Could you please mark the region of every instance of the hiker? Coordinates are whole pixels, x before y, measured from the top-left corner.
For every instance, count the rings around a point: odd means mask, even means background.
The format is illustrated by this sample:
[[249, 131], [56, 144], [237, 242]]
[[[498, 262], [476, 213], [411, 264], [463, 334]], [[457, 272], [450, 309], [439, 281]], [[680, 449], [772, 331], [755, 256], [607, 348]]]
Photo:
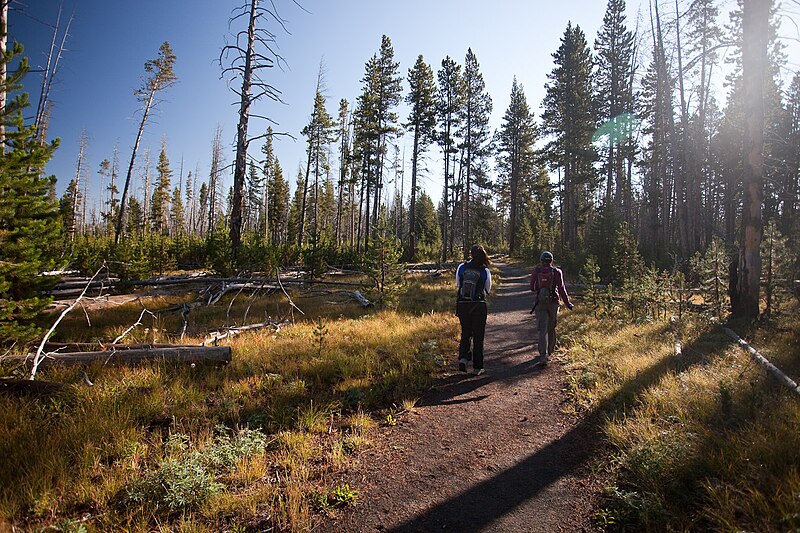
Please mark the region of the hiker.
[[564, 283], [563, 272], [553, 264], [553, 254], [548, 251], [543, 251], [540, 257], [541, 263], [534, 268], [531, 276], [530, 289], [535, 293], [535, 302], [534, 307], [539, 338], [538, 342], [539, 360], [540, 364], [546, 364], [556, 345], [556, 326], [559, 306], [562, 301], [570, 311], [574, 307], [566, 290]]
[[[470, 250], [471, 259], [467, 262], [461, 263], [456, 270], [456, 280], [458, 289], [456, 311], [461, 327], [461, 335], [459, 347], [459, 370], [466, 373], [468, 361], [472, 360], [474, 375], [484, 374], [483, 347], [487, 315], [486, 295], [490, 292], [492, 283], [491, 273], [489, 269], [491, 262], [483, 246], [475, 245]], [[469, 349], [472, 342], [472, 350]]]

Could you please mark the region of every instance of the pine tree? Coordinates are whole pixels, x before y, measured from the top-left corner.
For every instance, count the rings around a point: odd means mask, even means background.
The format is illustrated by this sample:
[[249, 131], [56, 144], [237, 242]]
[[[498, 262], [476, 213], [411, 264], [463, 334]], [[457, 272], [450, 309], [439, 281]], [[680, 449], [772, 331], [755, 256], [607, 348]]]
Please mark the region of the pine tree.
[[369, 248], [370, 237], [374, 235], [375, 227], [381, 207], [381, 193], [383, 186], [383, 175], [384, 159], [391, 137], [396, 133], [398, 117], [394, 109], [400, 102], [402, 87], [402, 79], [399, 74], [399, 63], [394, 61], [394, 53], [391, 41], [388, 36], [383, 34], [379, 53], [372, 56], [365, 66], [365, 75], [362, 79], [362, 93], [359, 97], [357, 103], [355, 126], [355, 149], [363, 183], [361, 189], [362, 198], [365, 203], [363, 236], [365, 250]]
[[[595, 88], [599, 123], [607, 123], [623, 120], [625, 115], [633, 112], [633, 99], [632, 82], [634, 37], [625, 24], [625, 0], [609, 0], [604, 17], [602, 26], [595, 41], [595, 52], [597, 71]], [[609, 206], [613, 205], [628, 223], [632, 223], [632, 190], [628, 179], [625, 159], [632, 160], [630, 143], [627, 138], [609, 133], [604, 163], [606, 178], [606, 188], [604, 202]], [[616, 192], [612, 189], [616, 183]]]
[[157, 175], [155, 187], [150, 208], [150, 220], [153, 231], [159, 234], [166, 235], [169, 231], [169, 223], [170, 203], [172, 191], [171, 182], [172, 172], [166, 150], [166, 140], [163, 140], [156, 169]]
[[337, 204], [335, 225], [334, 232], [334, 238], [337, 243], [343, 242], [343, 236], [345, 233], [343, 226], [344, 209], [347, 207], [345, 202], [352, 203], [352, 197], [348, 195], [349, 187], [353, 181], [349, 179], [351, 160], [351, 114], [349, 108], [349, 102], [345, 99], [341, 99], [339, 109], [337, 126], [339, 149], [339, 177], [337, 189]]
[[[435, 96], [436, 87], [433, 72], [430, 66], [425, 63], [423, 56], [419, 55], [413, 69], [408, 70], [408, 80], [410, 88], [406, 101], [411, 108], [409, 112], [407, 127], [413, 132], [412, 165], [412, 170], [409, 215], [410, 220], [416, 220], [417, 185], [419, 164], [420, 159], [434, 140], [436, 119]], [[412, 224], [409, 234], [408, 254], [410, 260], [414, 260], [416, 249], [416, 224]]]
[[475, 203], [471, 198], [473, 185], [479, 184], [484, 159], [491, 153], [490, 140], [489, 121], [492, 109], [492, 100], [485, 88], [485, 83], [476, 57], [470, 48], [467, 52], [464, 67], [464, 102], [461, 111], [461, 119], [462, 123], [461, 136], [463, 142], [465, 173], [463, 206], [464, 210], [464, 239], [462, 244], [465, 257], [473, 241], [473, 234], [470, 225], [470, 215]]
[[452, 210], [455, 203], [452, 197], [455, 182], [454, 169], [454, 158], [458, 151], [455, 135], [460, 128], [460, 119], [464, 96], [464, 86], [460, 66], [448, 56], [442, 62], [442, 68], [437, 72], [438, 87], [436, 104], [438, 129], [437, 134], [437, 141], [442, 151], [442, 157], [444, 165], [444, 184], [441, 207], [442, 247], [441, 261], [445, 262], [452, 251], [452, 226], [451, 222]]
[[122, 230], [127, 198], [136, 156], [147, 119], [152, 109], [157, 103], [156, 94], [172, 86], [177, 80], [174, 70], [175, 57], [169, 43], [165, 41], [159, 48], [159, 54], [156, 59], [145, 61], [145, 68], [146, 76], [142, 86], [133, 93], [142, 104], [142, 118], [134, 145], [120, 202], [120, 207], [115, 236], [115, 244], [119, 242]]
[[317, 85], [312, 113], [309, 122], [301, 132], [308, 139], [306, 172], [302, 182], [301, 191], [302, 198], [301, 205], [298, 238], [298, 245], [302, 245], [306, 231], [307, 199], [309, 192], [309, 179], [313, 172], [313, 184], [311, 190], [311, 213], [312, 211], [310, 234], [316, 242], [319, 231], [319, 212], [318, 208], [320, 191], [320, 182], [322, 174], [329, 168], [328, 153], [328, 146], [333, 141], [335, 125], [333, 119], [326, 109], [326, 100], [323, 94], [323, 70], [321, 65], [318, 76]]
[[419, 251], [424, 259], [436, 259], [438, 256], [441, 238], [441, 232], [437, 218], [437, 214], [432, 200], [424, 190], [421, 192], [414, 220], [415, 232], [418, 238]]
[[262, 169], [263, 177], [263, 195], [261, 203], [261, 211], [259, 214], [259, 227], [268, 241], [271, 237], [270, 212], [271, 201], [270, 200], [270, 191], [273, 186], [275, 163], [276, 162], [273, 144], [273, 131], [271, 127], [267, 127], [265, 142], [261, 149], [261, 151], [264, 156]]
[[185, 220], [185, 212], [181, 196], [181, 190], [176, 186], [173, 191], [172, 198], [170, 204], [170, 223], [169, 221], [170, 233], [173, 235], [183, 235], [185, 232], [186, 221]]
[[583, 32], [579, 26], [568, 23], [559, 48], [553, 55], [556, 66], [548, 76], [549, 81], [546, 85], [546, 95], [542, 105], [544, 109], [542, 117], [544, 133], [554, 138], [546, 147], [546, 155], [551, 166], [562, 172], [560, 196], [562, 229], [561, 241], [566, 250], [575, 250], [580, 243], [581, 229], [587, 222], [591, 196], [596, 186], [596, 178], [593, 163], [596, 157], [591, 141], [596, 126], [592, 106], [592, 57]]
[[517, 237], [523, 199], [530, 196], [528, 186], [534, 174], [535, 168], [534, 144], [537, 134], [533, 116], [530, 111], [522, 86], [518, 84], [515, 76], [512, 83], [510, 102], [503, 118], [503, 123], [497, 136], [498, 146], [498, 165], [500, 173], [501, 187], [505, 194], [505, 202], [507, 206], [509, 223], [508, 234], [509, 251], [512, 255], [519, 251]]
[[269, 214], [269, 226], [272, 232], [272, 238], [273, 242], [280, 243], [286, 242], [287, 236], [287, 227], [289, 212], [289, 183], [283, 176], [283, 171], [277, 158], [274, 162], [274, 168], [272, 172], [273, 179], [270, 185], [269, 200], [270, 209]]
[[[0, 345], [6, 346], [31, 340], [38, 331], [31, 321], [49, 304], [49, 298], [40, 296], [52, 283], [52, 279], [39, 274], [52, 267], [53, 244], [58, 240], [59, 225], [57, 205], [50, 198], [49, 194], [55, 183], [55, 177], [42, 178], [41, 174], [58, 145], [57, 140], [49, 144], [37, 141], [35, 125], [25, 123], [22, 112], [29, 104], [27, 93], [21, 92], [23, 79], [28, 70], [28, 60], [24, 57], [19, 60], [16, 71], [0, 78], [0, 91], [5, 95], [13, 95], [0, 110], [0, 122], [3, 126], [3, 137], [0, 146]], [[12, 64], [24, 52], [21, 44], [16, 43], [0, 56], [0, 62], [5, 66]]]

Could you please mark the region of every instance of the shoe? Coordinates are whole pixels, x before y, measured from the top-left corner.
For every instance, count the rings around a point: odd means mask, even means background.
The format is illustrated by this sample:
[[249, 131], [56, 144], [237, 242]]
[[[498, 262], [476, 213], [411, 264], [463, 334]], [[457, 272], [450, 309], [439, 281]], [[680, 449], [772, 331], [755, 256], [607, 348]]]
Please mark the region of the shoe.
[[463, 359], [459, 359], [459, 364], [458, 362], [459, 369], [462, 373], [467, 371], [467, 359]]
[[473, 374], [477, 376], [483, 375], [485, 373], [485, 369], [483, 368], [479, 368], [481, 369], [473, 369]]

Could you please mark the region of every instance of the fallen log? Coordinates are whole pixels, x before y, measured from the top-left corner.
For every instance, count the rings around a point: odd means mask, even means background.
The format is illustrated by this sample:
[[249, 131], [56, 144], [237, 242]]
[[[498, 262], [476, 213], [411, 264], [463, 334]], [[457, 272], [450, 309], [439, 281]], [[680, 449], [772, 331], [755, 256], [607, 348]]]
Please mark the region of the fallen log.
[[352, 294], [355, 299], [363, 306], [361, 307], [372, 307], [374, 304], [365, 297], [363, 295], [359, 290], [355, 290]]
[[274, 327], [276, 332], [279, 331], [281, 326], [287, 323], [287, 321], [267, 321], [261, 323], [246, 325], [244, 326], [232, 327], [224, 331], [214, 332], [201, 343], [201, 346], [208, 346], [212, 344], [216, 346], [217, 342], [226, 338], [230, 338], [243, 332], [267, 328], [268, 327]]
[[[135, 364], [153, 361], [192, 363], [229, 363], [231, 359], [231, 350], [230, 346], [213, 347], [191, 346], [172, 346], [170, 347], [155, 347], [83, 352], [61, 353], [47, 353], [41, 358], [39, 366], [56, 364], [69, 365], [86, 365], [98, 362], [105, 364]], [[24, 363], [34, 360], [31, 356], [16, 355], [3, 357], [3, 361]]]
[[744, 349], [749, 352], [753, 359], [767, 370], [775, 378], [790, 389], [796, 394], [800, 395], [800, 386], [785, 374], [745, 341], [738, 336], [734, 331], [728, 328], [724, 327], [724, 332]]

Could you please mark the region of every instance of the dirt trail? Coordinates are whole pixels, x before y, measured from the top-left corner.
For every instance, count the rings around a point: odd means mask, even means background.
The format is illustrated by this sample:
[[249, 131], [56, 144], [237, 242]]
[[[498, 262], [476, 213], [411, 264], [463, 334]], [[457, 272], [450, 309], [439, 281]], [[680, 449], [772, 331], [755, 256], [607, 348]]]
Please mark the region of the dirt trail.
[[519, 266], [499, 265], [503, 286], [490, 300], [485, 346], [486, 374], [478, 377], [457, 372], [442, 378], [422, 400], [415, 412], [404, 416], [398, 426], [384, 430], [376, 447], [362, 454], [341, 479], [360, 491], [357, 507], [320, 525], [319, 531], [381, 531], [404, 532], [435, 531], [573, 531], [592, 530], [590, 517], [598, 488], [589, 470], [596, 438], [590, 426], [562, 412], [564, 373], [554, 361], [548, 367], [534, 366], [532, 360], [536, 353], [535, 322], [530, 314], [531, 294], [528, 289], [529, 271]]

